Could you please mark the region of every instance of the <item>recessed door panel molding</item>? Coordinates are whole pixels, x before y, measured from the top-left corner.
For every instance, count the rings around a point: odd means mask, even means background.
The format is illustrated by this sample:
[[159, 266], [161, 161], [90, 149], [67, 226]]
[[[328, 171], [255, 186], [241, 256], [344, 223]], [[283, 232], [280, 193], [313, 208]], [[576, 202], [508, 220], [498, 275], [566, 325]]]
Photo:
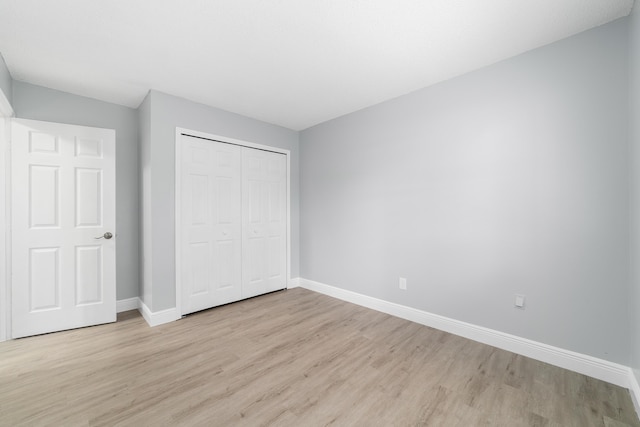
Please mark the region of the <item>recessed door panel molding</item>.
[[283, 275], [282, 267], [282, 263], [280, 257], [280, 253], [282, 250], [282, 240], [283, 240], [281, 236], [271, 236], [267, 238], [268, 269], [267, 272], [269, 279], [280, 277]]
[[248, 193], [247, 201], [248, 201], [247, 205], [249, 222], [253, 224], [257, 224], [261, 223], [264, 197], [263, 186], [264, 188], [264, 183], [256, 179], [251, 179], [246, 181], [247, 185], [246, 186]]
[[232, 240], [218, 240], [216, 243], [216, 258], [218, 261], [214, 267], [218, 275], [216, 284], [219, 289], [229, 289], [237, 285], [237, 276], [236, 271], [238, 267], [237, 252], [236, 248], [239, 242]]
[[209, 222], [210, 217], [209, 208], [210, 208], [208, 183], [209, 179], [208, 175], [198, 174], [191, 174], [190, 177], [191, 186], [190, 190], [192, 207], [191, 205], [191, 224], [194, 226], [206, 226]]
[[202, 148], [195, 146], [190, 146], [189, 149], [190, 154], [190, 158], [192, 165], [202, 165], [206, 167], [209, 161], [209, 151], [206, 147]]
[[54, 247], [52, 248], [33, 248], [29, 249], [29, 275], [28, 282], [30, 307], [29, 312], [33, 313], [35, 312], [56, 309], [60, 309], [60, 247]]
[[[186, 314], [287, 287], [288, 271], [288, 152], [274, 152], [263, 146], [189, 131], [188, 133], [177, 129], [176, 164], [176, 242], [177, 298], [180, 314]], [[196, 241], [207, 242], [212, 248], [206, 259], [190, 255], [190, 245]], [[204, 267], [196, 267], [194, 263], [206, 264], [209, 269], [208, 286], [197, 283], [193, 270], [204, 271]], [[206, 193], [192, 185], [194, 174], [205, 176], [210, 185]]]
[[76, 291], [76, 306], [91, 304], [98, 304], [103, 302], [103, 298], [102, 245], [90, 245], [88, 246], [77, 246], [75, 249], [75, 259], [76, 275], [75, 279]]
[[[11, 153], [12, 265], [11, 302], [12, 334], [13, 338], [116, 321], [115, 268], [115, 131], [111, 130], [19, 119], [11, 119], [12, 145]], [[104, 238], [105, 233], [111, 233], [112, 238]]]
[[220, 226], [231, 224], [237, 219], [238, 210], [236, 204], [237, 202], [234, 198], [238, 196], [233, 192], [237, 191], [237, 183], [231, 178], [227, 176], [217, 176], [216, 179], [218, 200], [215, 203], [217, 211], [217, 224]]
[[209, 289], [209, 284], [210, 280], [209, 269], [210, 264], [209, 259], [211, 258], [209, 249], [210, 245], [208, 242], [194, 242], [190, 244], [190, 256], [191, 264], [190, 272], [191, 278], [190, 297], [195, 297], [208, 294]]
[[84, 138], [76, 137], [75, 142], [75, 155], [79, 157], [85, 157], [102, 158], [102, 151], [103, 141], [99, 139]]
[[283, 192], [282, 186], [277, 182], [270, 182], [268, 185], [267, 201], [268, 207], [268, 221], [271, 223], [277, 223], [283, 220], [282, 204]]
[[102, 170], [91, 168], [75, 168], [75, 185], [76, 189], [75, 193], [76, 223], [76, 227], [102, 227], [102, 206], [103, 202], [102, 179]]
[[243, 260], [246, 267], [243, 276], [247, 279], [245, 283], [250, 287], [247, 291], [245, 296], [250, 296], [255, 293], [255, 294], [264, 293], [264, 289], [259, 288], [263, 278], [265, 247], [265, 239], [262, 237], [249, 237], [246, 242], [246, 256]]
[[29, 153], [59, 154], [58, 145], [58, 136], [46, 133], [33, 131], [29, 131], [28, 136], [28, 147]]
[[39, 165], [35, 165], [29, 165], [28, 171], [29, 175], [28, 193], [29, 195], [29, 207], [30, 229], [43, 228], [59, 228], [60, 224], [59, 220], [60, 208], [59, 166]]

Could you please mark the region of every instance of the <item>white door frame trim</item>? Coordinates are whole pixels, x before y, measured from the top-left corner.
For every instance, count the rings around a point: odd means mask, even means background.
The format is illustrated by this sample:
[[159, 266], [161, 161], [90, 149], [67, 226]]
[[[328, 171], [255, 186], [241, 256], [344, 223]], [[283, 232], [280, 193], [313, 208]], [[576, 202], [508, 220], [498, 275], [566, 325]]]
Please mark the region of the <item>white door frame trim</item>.
[[290, 201], [290, 150], [282, 149], [277, 147], [245, 141], [218, 135], [211, 134], [183, 128], [176, 126], [175, 143], [175, 198], [174, 202], [175, 214], [175, 269], [176, 275], [175, 279], [176, 289], [176, 311], [179, 319], [182, 314], [182, 300], [181, 267], [180, 263], [181, 255], [181, 226], [181, 212], [179, 202], [181, 199], [181, 152], [180, 139], [182, 135], [189, 136], [251, 148], [263, 150], [286, 155], [286, 231], [287, 235], [286, 240], [286, 287], [289, 288], [291, 281], [291, 224]]
[[10, 144], [11, 118], [16, 115], [4, 92], [0, 89], [0, 120], [2, 124], [0, 128], [0, 164], [5, 172], [0, 174], [0, 198], [3, 202], [0, 212], [0, 222], [1, 226], [0, 233], [0, 342], [11, 339], [11, 249], [10, 245], [11, 239], [11, 193], [10, 189], [11, 179]]

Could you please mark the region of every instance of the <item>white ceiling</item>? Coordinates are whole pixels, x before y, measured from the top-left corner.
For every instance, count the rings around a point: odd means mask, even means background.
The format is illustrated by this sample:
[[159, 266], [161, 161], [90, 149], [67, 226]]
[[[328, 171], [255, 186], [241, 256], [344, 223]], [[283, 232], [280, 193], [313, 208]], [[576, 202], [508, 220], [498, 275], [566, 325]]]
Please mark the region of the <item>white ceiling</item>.
[[299, 130], [464, 73], [630, 14], [634, 0], [186, 0], [55, 0], [0, 0], [0, 50], [14, 79], [136, 108], [150, 88], [286, 127]]

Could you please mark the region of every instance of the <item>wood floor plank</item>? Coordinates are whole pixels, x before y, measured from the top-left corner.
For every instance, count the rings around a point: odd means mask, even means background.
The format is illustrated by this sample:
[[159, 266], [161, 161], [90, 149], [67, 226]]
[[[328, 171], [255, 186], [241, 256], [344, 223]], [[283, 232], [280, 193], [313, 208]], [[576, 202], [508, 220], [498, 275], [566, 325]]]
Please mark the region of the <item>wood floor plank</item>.
[[327, 425], [350, 426], [600, 426], [605, 427], [640, 426], [629, 393], [625, 389], [515, 354], [302, 289], [292, 289], [193, 314], [177, 322], [150, 328], [136, 312], [121, 313], [116, 323], [0, 343], [0, 425], [118, 426], [170, 425], [193, 426], [323, 426]]

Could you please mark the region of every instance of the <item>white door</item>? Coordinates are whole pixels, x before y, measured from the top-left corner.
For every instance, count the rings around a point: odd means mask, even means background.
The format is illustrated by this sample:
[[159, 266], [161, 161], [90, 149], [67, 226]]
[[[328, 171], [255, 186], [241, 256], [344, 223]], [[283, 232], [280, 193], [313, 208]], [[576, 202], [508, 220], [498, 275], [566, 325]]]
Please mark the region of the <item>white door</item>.
[[243, 183], [243, 274], [242, 297], [246, 298], [286, 288], [286, 172], [286, 156], [283, 154], [243, 147], [242, 167]]
[[14, 338], [116, 321], [115, 270], [115, 131], [110, 130], [18, 119], [13, 119], [12, 124], [11, 158], [12, 167], [12, 333]]
[[181, 240], [181, 255], [182, 315], [235, 301], [241, 299], [241, 158], [242, 152], [240, 146], [181, 135]]

